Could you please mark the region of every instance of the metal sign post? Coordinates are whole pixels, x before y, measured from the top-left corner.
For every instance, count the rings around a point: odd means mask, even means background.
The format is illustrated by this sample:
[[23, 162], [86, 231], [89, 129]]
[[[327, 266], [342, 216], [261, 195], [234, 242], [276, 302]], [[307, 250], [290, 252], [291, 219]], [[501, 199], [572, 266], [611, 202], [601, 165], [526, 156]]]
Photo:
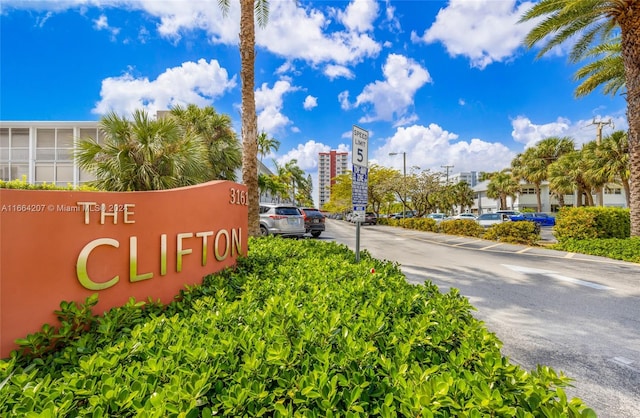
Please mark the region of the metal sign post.
[[352, 162], [353, 166], [352, 173], [352, 194], [353, 214], [356, 218], [356, 262], [360, 261], [360, 224], [364, 222], [366, 209], [368, 202], [368, 140], [369, 132], [355, 125], [352, 126]]

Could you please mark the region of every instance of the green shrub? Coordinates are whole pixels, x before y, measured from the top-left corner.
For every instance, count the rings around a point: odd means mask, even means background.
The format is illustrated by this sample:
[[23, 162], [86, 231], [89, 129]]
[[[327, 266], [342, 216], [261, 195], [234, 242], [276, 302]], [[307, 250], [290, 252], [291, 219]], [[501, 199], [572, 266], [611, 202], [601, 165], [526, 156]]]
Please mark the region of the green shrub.
[[473, 237], [478, 237], [482, 236], [484, 232], [484, 228], [475, 221], [470, 219], [454, 219], [452, 220], [444, 220], [439, 224], [439, 228], [440, 232], [447, 234], [453, 235], [457, 235]]
[[17, 179], [9, 181], [0, 180], [0, 188], [11, 189], [38, 190], [80, 190], [93, 191], [98, 189], [83, 185], [76, 187], [71, 184], [67, 184], [67, 186], [58, 186], [54, 183], [31, 184], [27, 182], [27, 178], [23, 175], [21, 179]]
[[561, 209], [556, 219], [556, 225], [554, 228], [554, 233], [559, 242], [570, 239], [618, 238], [628, 238], [630, 235], [630, 213], [628, 209], [605, 207], [566, 207]]
[[555, 244], [552, 248], [560, 250], [578, 253], [594, 255], [606, 257], [614, 259], [640, 263], [640, 237], [633, 237], [625, 239], [614, 238], [602, 239], [566, 239]]
[[[184, 291], [179, 300], [161, 310], [130, 306], [122, 314], [111, 313], [109, 326], [104, 322], [55, 353], [27, 362], [16, 353], [0, 364], [0, 416], [186, 416], [303, 416], [307, 417], [408, 416], [453, 417], [506, 416], [595, 416], [579, 399], [568, 400], [562, 388], [568, 384], [568, 378], [543, 365], [528, 373], [501, 356], [499, 340], [471, 315], [472, 305], [454, 289], [443, 295], [431, 282], [421, 286], [409, 285], [396, 264], [373, 259], [365, 250], [356, 265], [354, 254], [346, 246], [311, 240], [284, 240], [269, 237], [251, 240], [249, 257], [239, 260], [238, 267], [206, 278], [204, 284]], [[130, 312], [140, 308], [139, 316]]]
[[536, 223], [528, 221], [519, 221], [515, 222], [504, 222], [493, 225], [486, 230], [483, 236], [484, 239], [510, 243], [530, 245], [534, 245], [541, 239], [540, 234], [540, 228]]

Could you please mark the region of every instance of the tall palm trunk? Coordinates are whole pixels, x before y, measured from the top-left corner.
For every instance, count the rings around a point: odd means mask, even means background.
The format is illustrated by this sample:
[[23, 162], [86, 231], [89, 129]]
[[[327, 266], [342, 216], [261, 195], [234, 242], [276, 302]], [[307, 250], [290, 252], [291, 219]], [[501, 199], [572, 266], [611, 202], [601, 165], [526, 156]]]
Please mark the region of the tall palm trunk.
[[640, 2], [627, 2], [625, 13], [618, 17], [618, 22], [621, 28], [621, 36], [622, 54], [624, 63], [627, 92], [626, 98], [627, 102], [627, 119], [629, 123], [628, 137], [630, 160], [630, 204], [631, 236], [640, 236], [640, 23]]
[[240, 26], [241, 79], [242, 89], [242, 128], [243, 156], [242, 177], [248, 191], [248, 236], [260, 236], [259, 221], [259, 198], [257, 157], [258, 151], [257, 139], [258, 135], [254, 88], [255, 58], [255, 32], [254, 9], [254, 0], [240, 0], [241, 11]]

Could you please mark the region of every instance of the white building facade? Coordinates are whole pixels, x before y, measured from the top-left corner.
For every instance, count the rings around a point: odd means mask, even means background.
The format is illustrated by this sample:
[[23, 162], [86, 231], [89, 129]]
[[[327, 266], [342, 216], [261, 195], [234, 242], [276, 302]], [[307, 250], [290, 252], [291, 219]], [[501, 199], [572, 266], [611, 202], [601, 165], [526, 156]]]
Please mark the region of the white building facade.
[[99, 129], [97, 120], [93, 122], [23, 121], [14, 122], [0, 122], [0, 179], [7, 181], [26, 177], [27, 181], [34, 184], [53, 183], [59, 186], [78, 185], [95, 178], [86, 171], [80, 169], [74, 159], [75, 141], [81, 138], [92, 138], [102, 142], [103, 137]]
[[[520, 187], [520, 191], [515, 198], [507, 197], [507, 203], [508, 209], [538, 211], [537, 197], [534, 185], [521, 182]], [[475, 193], [475, 199], [471, 211], [476, 214], [495, 212], [500, 209], [500, 204], [499, 200], [487, 197], [487, 188], [490, 181], [484, 181], [477, 184], [472, 188]], [[603, 206], [608, 207], [619, 207], [623, 208], [627, 207], [623, 186], [611, 183], [607, 185], [603, 191]], [[551, 193], [548, 182], [541, 183], [541, 212], [552, 213], [559, 211], [560, 203], [555, 195]], [[575, 206], [578, 200], [576, 194], [564, 195], [564, 206]], [[597, 195], [593, 195], [594, 201], [597, 205]]]

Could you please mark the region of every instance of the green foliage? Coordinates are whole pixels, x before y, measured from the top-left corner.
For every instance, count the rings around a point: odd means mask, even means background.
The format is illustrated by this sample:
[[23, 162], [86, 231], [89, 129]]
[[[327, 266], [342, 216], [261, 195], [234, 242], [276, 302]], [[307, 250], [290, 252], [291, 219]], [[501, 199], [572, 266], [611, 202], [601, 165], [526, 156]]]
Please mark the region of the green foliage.
[[67, 186], [59, 186], [54, 183], [50, 183], [32, 184], [27, 182], [27, 177], [23, 175], [21, 179], [16, 179], [9, 181], [0, 180], [0, 188], [9, 189], [37, 190], [72, 190], [95, 191], [96, 189], [87, 185], [83, 185], [75, 187], [71, 184], [67, 184]]
[[622, 239], [630, 237], [630, 217], [628, 209], [605, 207], [566, 207], [561, 209], [556, 219], [556, 225], [554, 228], [554, 233], [559, 242], [571, 239], [618, 238]]
[[570, 379], [544, 366], [529, 373], [510, 363], [500, 352], [501, 342], [471, 315], [472, 305], [454, 289], [443, 295], [433, 283], [417, 286], [408, 283], [396, 264], [373, 259], [365, 250], [359, 264], [347, 246], [313, 240], [281, 240], [268, 237], [251, 240], [249, 257], [239, 260], [238, 267], [206, 278], [202, 285], [184, 290], [177, 301], [163, 308], [152, 304], [141, 306], [129, 305], [122, 311], [109, 312], [108, 318], [60, 350], [29, 362], [15, 352], [10, 359], [0, 362], [0, 416], [144, 416], [153, 417], [268, 416], [343, 417], [376, 416], [478, 417], [485, 416], [594, 416], [579, 399], [568, 400], [563, 389]]
[[474, 237], [478, 237], [482, 236], [484, 232], [484, 228], [475, 221], [470, 219], [454, 219], [452, 220], [444, 220], [439, 224], [439, 228], [440, 232], [447, 234]]
[[552, 247], [555, 249], [572, 252], [601, 256], [614, 259], [640, 263], [640, 237], [632, 237], [625, 239], [616, 238], [600, 239], [581, 239], [569, 238], [559, 242]]
[[483, 236], [484, 239], [516, 244], [535, 245], [540, 239], [540, 228], [536, 223], [528, 221], [520, 221], [516, 222], [505, 222], [493, 225], [487, 229]]

